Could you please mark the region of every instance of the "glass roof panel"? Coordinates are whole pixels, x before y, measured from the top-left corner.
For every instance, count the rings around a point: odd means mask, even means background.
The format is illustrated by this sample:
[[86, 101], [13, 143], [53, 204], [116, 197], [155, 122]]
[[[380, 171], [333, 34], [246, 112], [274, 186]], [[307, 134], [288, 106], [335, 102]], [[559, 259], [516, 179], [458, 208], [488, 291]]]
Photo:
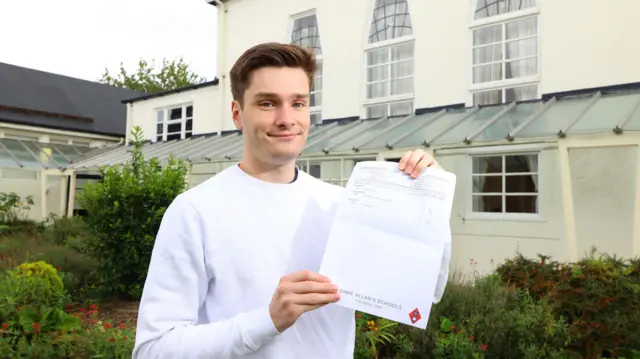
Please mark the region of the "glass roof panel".
[[4, 148], [4, 147], [0, 146], [0, 167], [19, 167], [19, 165], [16, 161]]
[[73, 146], [83, 154], [86, 154], [91, 152], [94, 151], [98, 151], [101, 149], [99, 148], [94, 148], [86, 146]]
[[539, 116], [532, 121], [525, 127], [513, 136], [517, 138], [545, 137], [555, 135], [566, 127], [569, 123], [575, 119], [590, 101], [591, 97], [585, 97], [566, 99], [560, 99], [553, 103]]
[[76, 161], [76, 163], [68, 167], [82, 168], [87, 167], [89, 168], [98, 166], [102, 166], [108, 163], [117, 158], [119, 158], [131, 148], [131, 146], [121, 145], [121, 146], [113, 148], [104, 152], [96, 152], [96, 154], [91, 154], [81, 159]]
[[451, 127], [471, 109], [457, 109], [453, 110], [449, 110], [447, 113], [432, 121], [424, 121], [421, 116], [420, 116], [409, 121], [410, 122], [418, 121], [423, 122], [427, 122], [426, 125], [417, 128], [413, 127], [409, 128], [409, 123], [398, 127], [402, 127], [408, 135], [395, 143], [392, 147], [401, 148], [419, 146], [423, 145], [424, 141]]
[[74, 161], [82, 157], [80, 153], [74, 149], [74, 146], [58, 144], [52, 145], [61, 152], [72, 161]]
[[373, 150], [384, 149], [387, 145], [404, 135], [413, 132], [420, 126], [425, 124], [433, 119], [439, 112], [431, 112], [429, 113], [423, 114], [409, 119], [403, 123], [391, 128], [388, 127], [384, 129], [382, 134], [364, 145], [360, 146], [360, 150]]
[[32, 155], [18, 140], [8, 139], [0, 139], [7, 148], [16, 158], [24, 167], [39, 168], [43, 168], [43, 165], [39, 162], [37, 158]]
[[625, 131], [640, 131], [640, 107], [637, 107], [634, 112], [626, 123], [622, 128]]
[[603, 95], [580, 120], [569, 129], [568, 134], [592, 133], [595, 132], [609, 131], [613, 129], [629, 114], [631, 109], [637, 104], [640, 97], [638, 94], [633, 95], [625, 94], [616, 94], [612, 95]]
[[226, 143], [231, 143], [233, 137], [238, 137], [238, 134], [234, 133], [220, 137], [216, 136], [210, 137], [202, 137], [195, 140], [187, 147], [182, 149], [179, 154], [176, 154], [177, 157], [187, 160], [200, 159], [204, 157], [208, 153], [213, 152], [217, 148], [221, 148]]
[[243, 146], [244, 142], [243, 140], [243, 136], [236, 136], [236, 138], [231, 140], [223, 145], [219, 146], [212, 150], [202, 156], [202, 158], [207, 157], [213, 159], [217, 159], [222, 158], [226, 156], [229, 156], [239, 151], [243, 151]]
[[595, 103], [588, 112], [569, 129], [568, 134], [592, 133], [595, 132], [609, 131], [613, 129], [628, 115], [630, 110], [636, 105], [640, 95], [618, 94], [613, 95], [604, 95], [599, 99]]
[[40, 153], [40, 161], [46, 164], [47, 162], [49, 167], [66, 166], [70, 163], [65, 156], [57, 151], [51, 146], [44, 143], [30, 143], [40, 148], [35, 148], [34, 152]]
[[492, 141], [504, 139], [515, 129], [520, 125], [528, 118], [542, 107], [545, 104], [538, 102], [532, 103], [524, 103], [516, 105], [495, 122], [486, 128], [475, 137], [471, 141]]
[[[376, 136], [380, 135], [390, 128], [407, 119], [406, 115], [405, 117], [398, 117], [376, 120], [377, 123], [365, 130], [361, 131], [353, 136], [348, 140], [332, 148], [331, 151], [336, 152], [353, 150], [354, 146], [362, 149], [360, 146]], [[379, 136], [383, 137], [387, 136]]]
[[480, 108], [477, 112], [450, 129], [442, 136], [436, 139], [433, 143], [442, 144], [459, 143], [463, 142], [466, 137], [470, 135], [476, 130], [485, 124], [493, 117], [504, 109], [507, 106], [492, 106]]
[[303, 150], [303, 154], [317, 154], [322, 152], [324, 148], [341, 142], [349, 138], [349, 136], [354, 136], [370, 126], [372, 124], [378, 122], [375, 120], [369, 120], [363, 121], [357, 120], [357, 122], [352, 121], [348, 122], [340, 123], [327, 129], [313, 138], [308, 140], [305, 149]]

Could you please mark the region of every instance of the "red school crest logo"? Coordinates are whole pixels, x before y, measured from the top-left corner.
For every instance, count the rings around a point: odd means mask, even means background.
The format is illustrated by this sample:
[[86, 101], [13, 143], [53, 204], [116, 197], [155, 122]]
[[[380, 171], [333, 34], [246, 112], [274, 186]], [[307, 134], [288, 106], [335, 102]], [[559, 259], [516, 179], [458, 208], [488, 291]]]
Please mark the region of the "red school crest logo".
[[414, 324], [420, 320], [421, 319], [421, 315], [418, 309], [419, 308], [416, 308], [409, 314], [412, 324]]

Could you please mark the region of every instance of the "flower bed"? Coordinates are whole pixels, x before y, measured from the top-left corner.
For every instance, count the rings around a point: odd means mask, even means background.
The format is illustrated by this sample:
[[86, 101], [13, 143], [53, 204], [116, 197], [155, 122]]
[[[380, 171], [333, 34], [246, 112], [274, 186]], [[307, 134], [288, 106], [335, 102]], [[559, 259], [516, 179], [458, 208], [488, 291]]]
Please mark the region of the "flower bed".
[[90, 358], [94, 357], [111, 358], [130, 358], [135, 338], [135, 330], [130, 325], [99, 320], [97, 304], [73, 310], [65, 307], [66, 293], [56, 268], [41, 260], [40, 262], [26, 263], [12, 270], [8, 270], [0, 276], [0, 291], [4, 297], [0, 305], [0, 352], [3, 358]]

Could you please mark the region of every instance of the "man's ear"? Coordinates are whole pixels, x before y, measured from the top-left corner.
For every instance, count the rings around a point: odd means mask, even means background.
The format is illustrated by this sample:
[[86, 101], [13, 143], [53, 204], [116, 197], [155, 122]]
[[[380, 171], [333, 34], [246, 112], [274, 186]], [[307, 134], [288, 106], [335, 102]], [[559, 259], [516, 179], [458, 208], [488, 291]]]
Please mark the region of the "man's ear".
[[232, 114], [232, 118], [235, 126], [237, 130], [242, 130], [243, 126], [242, 113], [242, 109], [240, 104], [238, 101], [234, 100], [231, 105]]

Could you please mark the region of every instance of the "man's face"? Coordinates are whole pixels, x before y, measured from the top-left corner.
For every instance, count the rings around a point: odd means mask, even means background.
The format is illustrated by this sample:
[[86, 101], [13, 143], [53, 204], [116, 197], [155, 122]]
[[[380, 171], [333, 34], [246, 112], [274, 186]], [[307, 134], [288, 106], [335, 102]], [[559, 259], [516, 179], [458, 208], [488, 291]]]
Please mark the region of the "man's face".
[[235, 100], [232, 106], [233, 118], [237, 128], [242, 130], [245, 143], [245, 155], [271, 164], [282, 165], [295, 159], [302, 151], [305, 145], [310, 124], [309, 101], [309, 81], [303, 69], [285, 67], [281, 68], [269, 67], [254, 71], [250, 78], [250, 84], [244, 95], [244, 102], [242, 108]]

